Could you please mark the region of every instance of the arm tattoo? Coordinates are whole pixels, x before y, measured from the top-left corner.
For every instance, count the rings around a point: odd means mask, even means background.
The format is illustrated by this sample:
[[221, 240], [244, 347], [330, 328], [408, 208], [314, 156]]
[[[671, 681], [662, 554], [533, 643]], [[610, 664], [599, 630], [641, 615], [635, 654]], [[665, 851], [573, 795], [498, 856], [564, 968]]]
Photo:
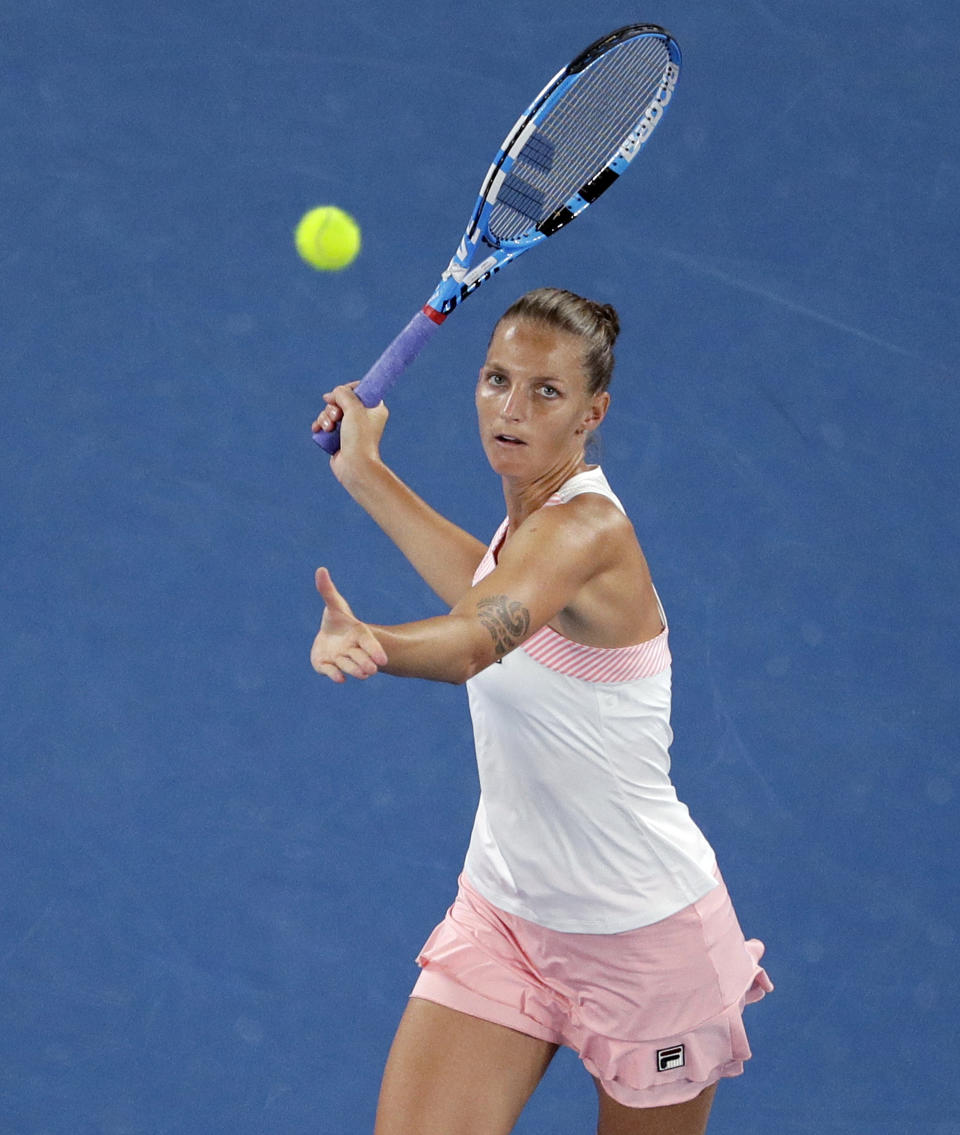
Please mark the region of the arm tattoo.
[[498, 595], [481, 599], [477, 605], [477, 617], [490, 633], [498, 661], [521, 642], [526, 635], [530, 624], [530, 614], [527, 608], [519, 602], [511, 602], [506, 595]]

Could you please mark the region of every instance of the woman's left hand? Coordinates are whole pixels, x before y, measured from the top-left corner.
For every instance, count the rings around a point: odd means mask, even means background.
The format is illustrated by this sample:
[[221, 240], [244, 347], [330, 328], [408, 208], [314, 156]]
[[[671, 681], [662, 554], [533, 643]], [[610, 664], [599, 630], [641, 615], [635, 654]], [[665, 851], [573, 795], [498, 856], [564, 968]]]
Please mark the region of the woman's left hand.
[[368, 626], [356, 618], [347, 602], [336, 588], [326, 568], [318, 568], [316, 574], [316, 587], [326, 605], [320, 628], [311, 651], [311, 663], [317, 672], [338, 683], [344, 683], [346, 676], [364, 679], [376, 673], [379, 667], [386, 664], [387, 656], [379, 642]]

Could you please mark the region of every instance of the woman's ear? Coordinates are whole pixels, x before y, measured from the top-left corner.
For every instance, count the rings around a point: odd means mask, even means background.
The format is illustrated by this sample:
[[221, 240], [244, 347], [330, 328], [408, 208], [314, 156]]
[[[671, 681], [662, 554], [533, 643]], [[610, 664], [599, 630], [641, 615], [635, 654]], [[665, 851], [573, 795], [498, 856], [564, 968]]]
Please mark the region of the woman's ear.
[[581, 429], [577, 432], [591, 432], [599, 426], [606, 416], [610, 403], [610, 395], [608, 391], [604, 391], [593, 398], [589, 411], [583, 421]]

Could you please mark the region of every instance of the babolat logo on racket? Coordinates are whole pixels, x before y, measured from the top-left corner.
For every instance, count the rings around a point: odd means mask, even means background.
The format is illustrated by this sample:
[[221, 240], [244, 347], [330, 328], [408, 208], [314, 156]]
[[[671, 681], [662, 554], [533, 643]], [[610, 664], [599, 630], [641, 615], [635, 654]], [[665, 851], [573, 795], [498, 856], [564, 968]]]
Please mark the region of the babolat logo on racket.
[[679, 67], [671, 63], [666, 69], [664, 75], [664, 82], [654, 101], [649, 105], [635, 131], [628, 137], [620, 151], [620, 155], [626, 157], [631, 156], [635, 150], [644, 145], [653, 129], [657, 126], [664, 110], [672, 98], [679, 75]]
[[678, 1068], [684, 1067], [685, 1063], [685, 1048], [682, 1044], [657, 1051], [657, 1071], [662, 1072]]

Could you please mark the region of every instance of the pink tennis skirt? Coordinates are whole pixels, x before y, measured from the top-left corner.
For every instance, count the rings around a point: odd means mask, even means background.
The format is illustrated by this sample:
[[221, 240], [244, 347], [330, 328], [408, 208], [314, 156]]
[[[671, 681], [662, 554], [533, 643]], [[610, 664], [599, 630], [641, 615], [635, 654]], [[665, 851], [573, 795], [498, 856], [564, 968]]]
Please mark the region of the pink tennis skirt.
[[765, 950], [762, 941], [745, 940], [723, 881], [704, 898], [655, 924], [618, 934], [572, 934], [551, 930], [497, 909], [460, 877], [458, 896], [417, 957], [422, 973], [410, 994], [574, 1050], [611, 1098], [629, 1107], [663, 1106], [687, 1101], [723, 1077], [738, 1076], [751, 1055], [742, 1021], [743, 1005], [760, 999], [774, 987], [759, 962]]

